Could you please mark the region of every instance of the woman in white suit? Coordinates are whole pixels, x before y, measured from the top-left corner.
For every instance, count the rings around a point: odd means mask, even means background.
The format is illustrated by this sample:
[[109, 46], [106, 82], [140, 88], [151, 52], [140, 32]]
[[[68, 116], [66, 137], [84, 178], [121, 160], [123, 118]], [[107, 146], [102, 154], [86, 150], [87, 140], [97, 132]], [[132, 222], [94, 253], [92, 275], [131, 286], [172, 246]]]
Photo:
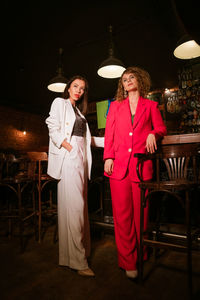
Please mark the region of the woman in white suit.
[[56, 98], [51, 105], [49, 116], [46, 120], [49, 131], [49, 143], [48, 174], [52, 177], [58, 179], [58, 222], [59, 244], [59, 265], [63, 266], [67, 266], [78, 271], [78, 275], [89, 276], [94, 276], [94, 272], [88, 266], [87, 258], [90, 253], [90, 238], [87, 205], [87, 177], [90, 178], [92, 160], [91, 151], [91, 141], [94, 146], [103, 147], [104, 138], [92, 137], [86, 120], [83, 114], [85, 113], [87, 108], [88, 88], [88, 84], [86, 79], [80, 76], [75, 76], [68, 81], [62, 98]]

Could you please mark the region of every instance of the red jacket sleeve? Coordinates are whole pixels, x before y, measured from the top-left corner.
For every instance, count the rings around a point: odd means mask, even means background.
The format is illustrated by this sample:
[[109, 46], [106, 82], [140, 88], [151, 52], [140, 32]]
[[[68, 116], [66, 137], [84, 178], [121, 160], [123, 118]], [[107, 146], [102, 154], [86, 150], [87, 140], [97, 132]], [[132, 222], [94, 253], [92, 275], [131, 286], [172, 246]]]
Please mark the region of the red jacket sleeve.
[[154, 134], [156, 139], [157, 140], [162, 137], [166, 135], [167, 134], [167, 130], [161, 115], [160, 111], [158, 107], [158, 103], [152, 101], [151, 110], [151, 116], [153, 129], [150, 133]]
[[114, 145], [115, 124], [116, 105], [117, 104], [116, 102], [112, 102], [110, 106], [106, 121], [105, 133], [104, 150], [104, 160], [109, 159], [113, 159], [115, 158]]

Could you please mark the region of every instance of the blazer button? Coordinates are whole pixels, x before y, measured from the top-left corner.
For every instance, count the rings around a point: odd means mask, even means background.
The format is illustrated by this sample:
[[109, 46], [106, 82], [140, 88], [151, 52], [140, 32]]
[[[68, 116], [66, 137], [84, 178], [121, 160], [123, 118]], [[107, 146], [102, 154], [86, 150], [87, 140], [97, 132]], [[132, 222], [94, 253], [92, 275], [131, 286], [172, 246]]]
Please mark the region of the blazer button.
[[67, 123], [66, 121], [66, 125], [69, 125], [68, 121]]
[[132, 152], [132, 149], [130, 148], [129, 147], [128, 152]]
[[66, 134], [69, 135], [69, 133]]
[[129, 136], [132, 136], [134, 134], [131, 132], [129, 132]]

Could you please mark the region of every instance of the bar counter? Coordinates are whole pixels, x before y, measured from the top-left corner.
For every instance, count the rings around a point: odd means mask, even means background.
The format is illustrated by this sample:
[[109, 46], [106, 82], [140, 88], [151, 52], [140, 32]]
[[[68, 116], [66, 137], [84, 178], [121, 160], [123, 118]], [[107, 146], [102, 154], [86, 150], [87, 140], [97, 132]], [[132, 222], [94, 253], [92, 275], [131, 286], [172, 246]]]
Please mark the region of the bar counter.
[[161, 142], [162, 145], [177, 144], [195, 143], [200, 143], [200, 133], [192, 133], [190, 134], [184, 134], [172, 135], [168, 135], [163, 138]]

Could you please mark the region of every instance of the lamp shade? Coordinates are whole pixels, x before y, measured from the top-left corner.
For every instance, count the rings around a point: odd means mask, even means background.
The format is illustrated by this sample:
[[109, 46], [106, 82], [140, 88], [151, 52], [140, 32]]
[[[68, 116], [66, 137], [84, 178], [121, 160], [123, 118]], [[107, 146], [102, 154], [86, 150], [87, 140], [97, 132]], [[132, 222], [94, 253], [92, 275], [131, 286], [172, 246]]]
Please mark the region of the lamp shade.
[[174, 56], [180, 59], [190, 59], [195, 58], [200, 56], [200, 46], [191, 38], [187, 35], [185, 35], [178, 41], [177, 46], [174, 51]]
[[48, 83], [48, 88], [50, 91], [57, 92], [61, 93], [64, 92], [65, 86], [66, 88], [67, 80], [63, 75], [58, 73], [58, 75], [50, 80], [49, 85]]
[[101, 64], [97, 71], [98, 75], [105, 78], [109, 78], [111, 79], [115, 78], [119, 78], [122, 74], [125, 69], [124, 64], [119, 60], [114, 57], [113, 43], [112, 36], [112, 27], [110, 24], [109, 29], [110, 44], [109, 49], [109, 55], [108, 59], [104, 60]]
[[99, 68], [97, 72], [99, 76], [106, 78], [119, 78], [125, 69], [125, 68], [123, 64], [120, 60], [117, 59], [112, 56], [109, 57], [109, 58], [102, 62], [102, 63]]

